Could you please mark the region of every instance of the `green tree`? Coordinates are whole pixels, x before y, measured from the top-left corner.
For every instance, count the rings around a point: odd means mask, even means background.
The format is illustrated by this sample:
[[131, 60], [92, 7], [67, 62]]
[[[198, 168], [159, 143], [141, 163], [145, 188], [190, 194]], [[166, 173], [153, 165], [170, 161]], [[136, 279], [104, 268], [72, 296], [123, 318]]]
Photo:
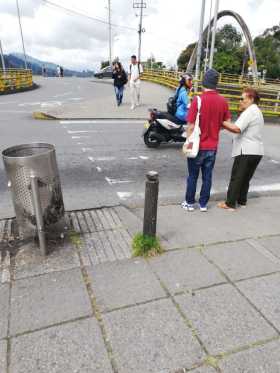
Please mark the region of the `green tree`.
[[101, 61], [101, 69], [110, 65], [109, 59], [108, 61]]
[[177, 64], [179, 69], [181, 70], [185, 70], [187, 66], [187, 65], [195, 47], [196, 43], [191, 43], [193, 44], [190, 44], [182, 51], [177, 60]]
[[271, 28], [265, 30], [263, 34], [259, 36], [254, 39], [254, 44], [256, 52], [257, 61], [259, 70], [267, 70], [267, 77], [272, 78], [280, 78], [280, 26], [274, 26]]

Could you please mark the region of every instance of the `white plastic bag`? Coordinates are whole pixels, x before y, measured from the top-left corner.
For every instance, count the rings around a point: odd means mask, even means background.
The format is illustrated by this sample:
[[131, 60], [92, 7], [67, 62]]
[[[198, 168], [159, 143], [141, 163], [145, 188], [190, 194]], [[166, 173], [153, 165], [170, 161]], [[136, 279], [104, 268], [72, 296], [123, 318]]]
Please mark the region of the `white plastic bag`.
[[197, 155], [199, 151], [200, 139], [200, 135], [201, 133], [199, 124], [200, 120], [201, 99], [198, 95], [197, 98], [197, 114], [194, 129], [192, 133], [189, 138], [188, 137], [183, 145], [182, 150], [185, 156], [189, 158], [195, 158]]

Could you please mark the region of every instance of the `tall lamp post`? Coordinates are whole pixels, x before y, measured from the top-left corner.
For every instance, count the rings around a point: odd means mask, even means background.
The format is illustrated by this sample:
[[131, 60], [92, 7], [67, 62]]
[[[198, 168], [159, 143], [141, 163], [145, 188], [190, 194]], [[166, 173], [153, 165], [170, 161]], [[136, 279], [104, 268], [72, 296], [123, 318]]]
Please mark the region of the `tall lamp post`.
[[215, 47], [215, 40], [216, 34], [217, 20], [219, 5], [219, 0], [216, 0], [214, 16], [214, 23], [212, 33], [211, 47], [210, 54], [210, 58], [209, 67], [212, 68], [213, 66], [213, 62]]
[[1, 39], [0, 42], [0, 49], [1, 59], [3, 72], [5, 73], [6, 71], [4, 56], [2, 46]]
[[18, 17], [19, 26], [21, 35], [22, 44], [24, 57], [25, 69], [27, 69], [27, 62], [25, 48], [23, 35], [21, 21], [20, 10], [18, 0], [16, 0], [17, 9]]
[[201, 14], [200, 18], [199, 35], [197, 53], [196, 65], [195, 76], [195, 90], [197, 93], [198, 89], [198, 81], [200, 74], [200, 70], [201, 54], [202, 50], [203, 34], [204, 17], [205, 13], [205, 4], [206, 0], [202, 0]]

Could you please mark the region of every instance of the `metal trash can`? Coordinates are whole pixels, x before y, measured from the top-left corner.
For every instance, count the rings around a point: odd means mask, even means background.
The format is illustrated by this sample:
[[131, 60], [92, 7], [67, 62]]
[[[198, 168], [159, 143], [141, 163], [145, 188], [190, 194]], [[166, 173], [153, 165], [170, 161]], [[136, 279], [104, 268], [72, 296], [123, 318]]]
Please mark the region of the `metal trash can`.
[[[11, 191], [19, 232], [22, 238], [27, 238], [33, 236], [38, 229], [44, 230], [53, 224], [57, 223], [64, 215], [64, 206], [54, 146], [46, 143], [31, 143], [8, 148], [2, 152], [5, 167], [9, 181], [8, 185]], [[41, 227], [38, 227], [38, 213], [42, 215]]]

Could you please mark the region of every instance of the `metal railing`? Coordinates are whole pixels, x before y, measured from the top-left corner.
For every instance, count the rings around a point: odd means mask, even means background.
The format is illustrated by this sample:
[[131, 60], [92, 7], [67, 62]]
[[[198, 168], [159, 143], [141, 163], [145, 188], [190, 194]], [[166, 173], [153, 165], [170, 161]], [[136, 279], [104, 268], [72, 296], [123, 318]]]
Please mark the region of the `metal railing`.
[[[280, 82], [271, 80], [266, 82], [259, 80], [256, 85], [250, 78], [231, 74], [220, 74], [218, 89], [221, 94], [229, 101], [230, 110], [234, 112], [238, 111], [241, 93], [244, 88], [250, 86], [254, 86], [259, 92], [261, 97], [260, 108], [265, 116], [269, 116], [280, 117]], [[163, 85], [173, 89], [178, 88], [178, 81], [184, 72], [145, 69], [142, 79]], [[202, 75], [198, 81], [198, 94], [201, 94], [202, 88], [201, 82], [202, 80]]]
[[5, 71], [1, 69], [0, 70], [0, 93], [20, 90], [26, 88], [32, 87], [33, 83], [32, 76], [32, 70], [18, 69], [5, 69]]

